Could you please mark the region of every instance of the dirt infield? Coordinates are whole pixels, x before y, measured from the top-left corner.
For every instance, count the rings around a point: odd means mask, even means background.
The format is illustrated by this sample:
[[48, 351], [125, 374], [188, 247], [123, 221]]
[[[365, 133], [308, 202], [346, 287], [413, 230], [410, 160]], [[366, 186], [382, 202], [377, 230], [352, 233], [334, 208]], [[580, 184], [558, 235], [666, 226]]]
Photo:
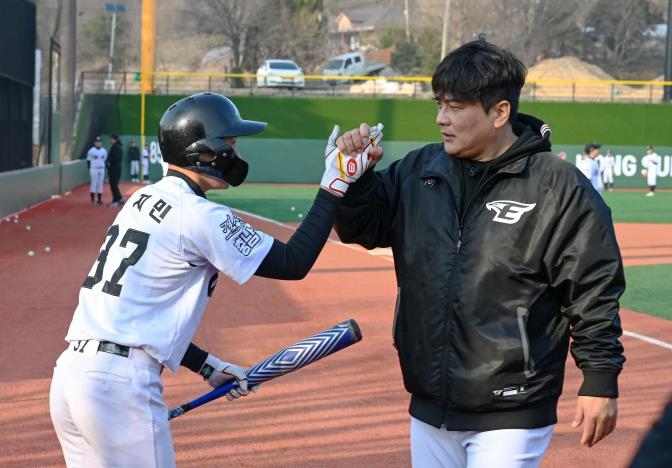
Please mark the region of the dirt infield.
[[[293, 343], [351, 317], [358, 321], [364, 340], [304, 369], [264, 384], [256, 395], [231, 403], [222, 398], [171, 422], [179, 467], [409, 467], [407, 396], [403, 388], [391, 337], [392, 315], [396, 290], [393, 266], [389, 256], [330, 241], [305, 281], [285, 282], [254, 278], [243, 287], [221, 278], [195, 341], [219, 356], [248, 366]], [[0, 310], [4, 326], [0, 334], [0, 440], [4, 441], [0, 466], [17, 467], [65, 466], [48, 414], [48, 391], [53, 363], [65, 346], [63, 339], [77, 300], [78, 288], [89, 270], [116, 209], [89, 205], [87, 187], [80, 187], [70, 195], [50, 200], [0, 224], [0, 283], [2, 287]], [[622, 314], [627, 362], [620, 381], [619, 422], [616, 432], [592, 449], [579, 446], [580, 431], [570, 428], [580, 376], [570, 358], [558, 424], [543, 467], [626, 467], [640, 440], [658, 415], [672, 388], [672, 322], [625, 310]], [[636, 225], [620, 225], [616, 228], [626, 264], [672, 263], [672, 225], [646, 225], [644, 236]], [[208, 391], [209, 387], [188, 370], [166, 375], [165, 398], [171, 408]], [[251, 224], [283, 240], [291, 236], [291, 227], [254, 219]], [[122, 184], [126, 196], [138, 186]]]

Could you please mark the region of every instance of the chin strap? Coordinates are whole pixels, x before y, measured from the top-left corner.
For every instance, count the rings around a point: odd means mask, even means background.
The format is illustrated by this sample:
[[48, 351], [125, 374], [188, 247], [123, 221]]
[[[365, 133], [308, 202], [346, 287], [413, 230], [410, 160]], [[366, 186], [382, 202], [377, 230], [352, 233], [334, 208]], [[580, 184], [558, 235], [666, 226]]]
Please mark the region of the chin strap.
[[184, 168], [194, 172], [203, 173], [220, 179], [224, 179], [222, 172], [221, 172], [213, 167], [209, 166], [188, 166]]

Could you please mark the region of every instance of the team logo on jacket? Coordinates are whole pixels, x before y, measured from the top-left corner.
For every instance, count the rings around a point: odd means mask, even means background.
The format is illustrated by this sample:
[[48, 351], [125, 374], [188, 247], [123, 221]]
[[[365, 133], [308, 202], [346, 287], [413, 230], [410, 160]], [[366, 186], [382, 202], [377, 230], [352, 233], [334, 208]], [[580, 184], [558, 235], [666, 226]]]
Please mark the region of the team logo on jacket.
[[523, 214], [533, 209], [536, 205], [536, 203], [530, 204], [507, 200], [499, 200], [490, 202], [485, 205], [487, 209], [496, 212], [493, 221], [508, 224], [515, 224], [520, 220]]

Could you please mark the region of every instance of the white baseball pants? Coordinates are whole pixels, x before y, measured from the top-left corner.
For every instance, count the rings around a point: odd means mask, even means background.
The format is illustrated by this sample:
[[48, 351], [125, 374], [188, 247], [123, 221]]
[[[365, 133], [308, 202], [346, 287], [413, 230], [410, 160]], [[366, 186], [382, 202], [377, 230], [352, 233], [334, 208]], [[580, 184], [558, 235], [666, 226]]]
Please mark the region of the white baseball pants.
[[84, 468], [111, 467], [128, 468], [175, 467], [174, 452], [168, 419], [168, 409], [162, 399], [163, 384], [160, 377], [162, 366], [150, 356], [140, 349], [131, 348], [128, 357], [98, 351], [98, 342], [93, 339], [86, 342], [72, 342], [57, 360], [50, 389], [50, 408], [51, 416], [68, 468]]
[[444, 429], [438, 429], [412, 417], [410, 434], [412, 466], [416, 468], [535, 468], [539, 466], [552, 436], [553, 425], [535, 429], [508, 429], [479, 432], [473, 431], [448, 431]]
[[140, 161], [138, 160], [134, 160], [130, 161], [130, 176], [135, 179], [139, 178], [140, 172]]
[[105, 176], [105, 168], [90, 168], [89, 173], [90, 171], [90, 193], [94, 193], [101, 194], [103, 193], [104, 180]]

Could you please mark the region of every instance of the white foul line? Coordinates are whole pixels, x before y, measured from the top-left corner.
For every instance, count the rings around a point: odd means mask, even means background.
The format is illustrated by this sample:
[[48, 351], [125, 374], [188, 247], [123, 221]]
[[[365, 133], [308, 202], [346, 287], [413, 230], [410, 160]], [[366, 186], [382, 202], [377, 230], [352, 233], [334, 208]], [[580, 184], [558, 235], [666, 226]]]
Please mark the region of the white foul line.
[[[623, 335], [649, 343], [672, 351], [672, 344], [664, 341], [653, 338], [637, 333], [624, 330]], [[342, 246], [351, 249], [366, 253], [370, 255], [375, 255], [386, 260], [393, 261], [392, 257], [380, 252], [380, 248], [373, 251], [369, 251], [353, 245], [343, 243], [339, 241], [328, 239], [328, 241]], [[240, 210], [235, 210], [237, 211], [251, 217], [283, 227], [292, 230], [296, 230], [296, 227], [267, 218], [251, 213]]]
[[653, 338], [633, 332], [623, 330], [623, 335], [627, 336], [647, 342], [654, 345], [662, 347], [667, 349], [672, 350], [672, 344]]

